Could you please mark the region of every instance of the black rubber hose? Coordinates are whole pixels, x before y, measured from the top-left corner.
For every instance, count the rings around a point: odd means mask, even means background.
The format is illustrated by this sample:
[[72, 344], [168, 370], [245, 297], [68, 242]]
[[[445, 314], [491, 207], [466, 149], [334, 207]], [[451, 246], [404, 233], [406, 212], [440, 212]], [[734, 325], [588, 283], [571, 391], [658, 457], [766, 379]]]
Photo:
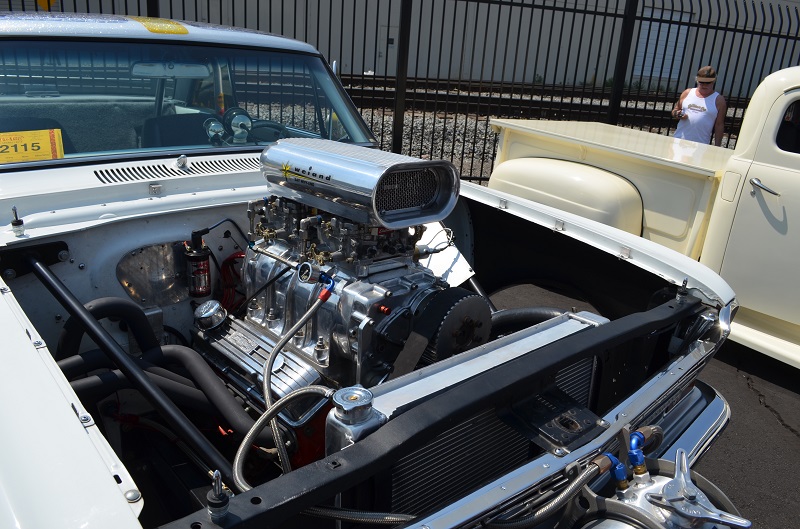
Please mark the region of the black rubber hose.
[[[150, 323], [142, 309], [136, 303], [129, 299], [113, 297], [107, 297], [97, 299], [85, 304], [85, 308], [93, 315], [95, 320], [100, 320], [105, 318], [114, 317], [125, 321], [143, 352], [159, 345]], [[59, 338], [55, 356], [57, 360], [73, 356], [78, 353], [83, 335], [88, 331], [79, 317], [71, 316], [65, 323]]]
[[[108, 297], [91, 301], [84, 306], [97, 320], [109, 317], [118, 318], [126, 323], [144, 352], [141, 359], [146, 363], [161, 366], [171, 361], [179, 363], [185, 367], [194, 381], [203, 391], [234, 430], [244, 435], [252, 426], [254, 421], [234, 398], [213, 370], [196, 351], [181, 345], [170, 345], [160, 346], [143, 310], [131, 300]], [[66, 322], [59, 341], [59, 350], [63, 353], [72, 353], [69, 357], [58, 362], [67, 377], [102, 367], [110, 367], [107, 357], [91, 351], [83, 354], [76, 354], [85, 330], [77, 318], [71, 317]], [[273, 435], [265, 433], [258, 437], [258, 442], [274, 447]]]
[[[102, 351], [98, 349], [94, 349], [71, 356], [58, 361], [57, 364], [67, 379], [70, 380], [80, 375], [86, 375], [90, 372], [102, 369], [113, 369], [114, 365]], [[185, 384], [191, 387], [196, 387], [193, 381], [165, 368], [161, 368], [157, 366], [151, 366], [143, 362], [139, 362], [141, 367], [146, 370]]]
[[219, 470], [227, 483], [233, 484], [232, 465], [180, 410], [119, 345], [107, 331], [48, 267], [31, 254], [26, 260], [33, 272], [53, 296], [60, 302], [73, 318], [80, 320], [87, 333], [101, 349], [105, 351], [116, 365], [159, 413], [178, 436], [190, 446], [210, 468]]
[[102, 350], [98, 349], [93, 349], [79, 354], [75, 354], [57, 361], [57, 364], [66, 378], [71, 379], [78, 375], [87, 373], [102, 368], [111, 368], [113, 364]]
[[502, 335], [508, 334], [562, 315], [568, 311], [550, 307], [524, 307], [526, 308], [509, 309], [505, 309], [492, 313], [491, 317], [492, 327], [492, 338]]
[[[251, 429], [255, 421], [243, 408], [241, 404], [235, 399], [226, 386], [200, 354], [188, 347], [172, 344], [149, 350], [143, 354], [143, 360], [156, 365], [163, 365], [168, 362], [178, 362], [188, 371], [192, 379], [202, 390], [235, 432], [243, 436]], [[256, 438], [260, 445], [274, 446], [273, 434], [269, 431], [264, 431]]]
[[[131, 384], [120, 370], [111, 370], [69, 382], [72, 388], [81, 400], [88, 400], [96, 401], [104, 398], [119, 390], [131, 388]], [[214, 414], [214, 408], [202, 391], [169, 378], [164, 377], [148, 370], [146, 375], [178, 405], [208, 414]]]
[[[201, 355], [192, 349], [184, 346], [173, 344], [153, 348], [145, 352], [137, 363], [144, 369], [157, 374], [163, 379], [172, 379], [177, 383], [182, 382], [172, 374], [160, 373], [152, 366], [162, 366], [171, 362], [180, 363], [189, 373], [192, 381], [202, 392], [234, 431], [243, 437], [252, 427], [255, 421], [243, 408]], [[84, 372], [105, 367], [110, 363], [104, 355], [100, 357], [96, 349], [64, 359], [58, 363], [68, 378]], [[120, 382], [113, 377], [90, 377], [93, 382], [83, 382], [73, 386], [77, 394], [79, 387], [83, 393], [78, 396], [93, 397], [96, 401], [118, 390]], [[275, 447], [272, 431], [262, 431], [257, 439], [258, 444], [268, 447]], [[198, 409], [192, 400], [187, 402], [182, 394], [182, 403], [192, 405], [192, 409]], [[105, 381], [107, 388], [99, 388]], [[177, 391], [179, 386], [174, 386], [171, 391]]]
[[158, 366], [151, 366], [146, 368], [146, 371], [174, 381], [195, 389], [201, 390], [192, 380], [170, 369]]

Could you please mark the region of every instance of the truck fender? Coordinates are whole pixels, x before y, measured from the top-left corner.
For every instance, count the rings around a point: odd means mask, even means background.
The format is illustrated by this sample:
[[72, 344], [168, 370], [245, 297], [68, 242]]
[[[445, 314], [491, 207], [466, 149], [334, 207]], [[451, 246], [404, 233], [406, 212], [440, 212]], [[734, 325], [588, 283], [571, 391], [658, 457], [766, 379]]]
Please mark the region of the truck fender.
[[616, 174], [591, 166], [563, 160], [537, 157], [511, 159], [497, 165], [490, 176], [488, 187], [543, 204], [609, 225], [638, 236], [642, 235], [643, 205], [639, 191], [630, 181]]

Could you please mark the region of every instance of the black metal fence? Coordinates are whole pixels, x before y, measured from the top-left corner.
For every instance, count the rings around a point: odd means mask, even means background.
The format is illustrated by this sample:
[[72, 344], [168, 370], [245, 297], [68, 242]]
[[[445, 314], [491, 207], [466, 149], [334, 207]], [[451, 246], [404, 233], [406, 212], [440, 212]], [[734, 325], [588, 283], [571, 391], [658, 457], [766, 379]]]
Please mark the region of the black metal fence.
[[674, 125], [668, 112], [683, 89], [693, 85], [697, 68], [710, 63], [720, 71], [716, 88], [729, 101], [724, 145], [734, 146], [744, 110], [755, 86], [769, 72], [800, 64], [800, 14], [796, 3], [777, 1], [757, 3], [743, 0], [439, 0], [47, 0], [3, 0], [0, 9], [129, 14], [211, 22], [278, 33], [313, 44], [338, 65], [343, 82], [384, 148], [413, 156], [451, 159], [467, 179], [482, 180], [489, 176], [496, 147], [496, 136], [488, 124], [492, 117], [601, 121], [669, 135]]

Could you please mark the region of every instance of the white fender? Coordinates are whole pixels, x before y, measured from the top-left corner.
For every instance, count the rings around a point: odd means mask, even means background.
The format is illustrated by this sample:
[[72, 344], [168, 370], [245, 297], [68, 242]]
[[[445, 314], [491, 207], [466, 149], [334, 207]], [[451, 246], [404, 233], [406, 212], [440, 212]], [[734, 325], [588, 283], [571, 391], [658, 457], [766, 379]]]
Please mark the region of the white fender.
[[597, 221], [635, 235], [641, 235], [643, 212], [642, 199], [636, 187], [623, 177], [591, 166], [557, 159], [532, 157], [508, 160], [498, 165], [491, 174], [488, 187]]

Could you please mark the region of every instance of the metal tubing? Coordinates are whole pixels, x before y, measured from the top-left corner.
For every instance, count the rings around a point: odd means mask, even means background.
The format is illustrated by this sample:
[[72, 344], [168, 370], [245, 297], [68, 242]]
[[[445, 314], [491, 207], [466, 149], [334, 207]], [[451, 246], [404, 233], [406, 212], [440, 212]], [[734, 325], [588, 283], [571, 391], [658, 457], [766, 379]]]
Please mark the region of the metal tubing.
[[225, 458], [201, 433], [166, 395], [124, 351], [83, 305], [48, 267], [34, 256], [29, 256], [27, 260], [34, 273], [51, 293], [73, 317], [80, 319], [86, 329], [88, 334], [111, 358], [116, 365], [185, 442], [200, 455], [203, 460], [210, 468], [220, 470], [227, 484], [233, 485], [232, 466]]

